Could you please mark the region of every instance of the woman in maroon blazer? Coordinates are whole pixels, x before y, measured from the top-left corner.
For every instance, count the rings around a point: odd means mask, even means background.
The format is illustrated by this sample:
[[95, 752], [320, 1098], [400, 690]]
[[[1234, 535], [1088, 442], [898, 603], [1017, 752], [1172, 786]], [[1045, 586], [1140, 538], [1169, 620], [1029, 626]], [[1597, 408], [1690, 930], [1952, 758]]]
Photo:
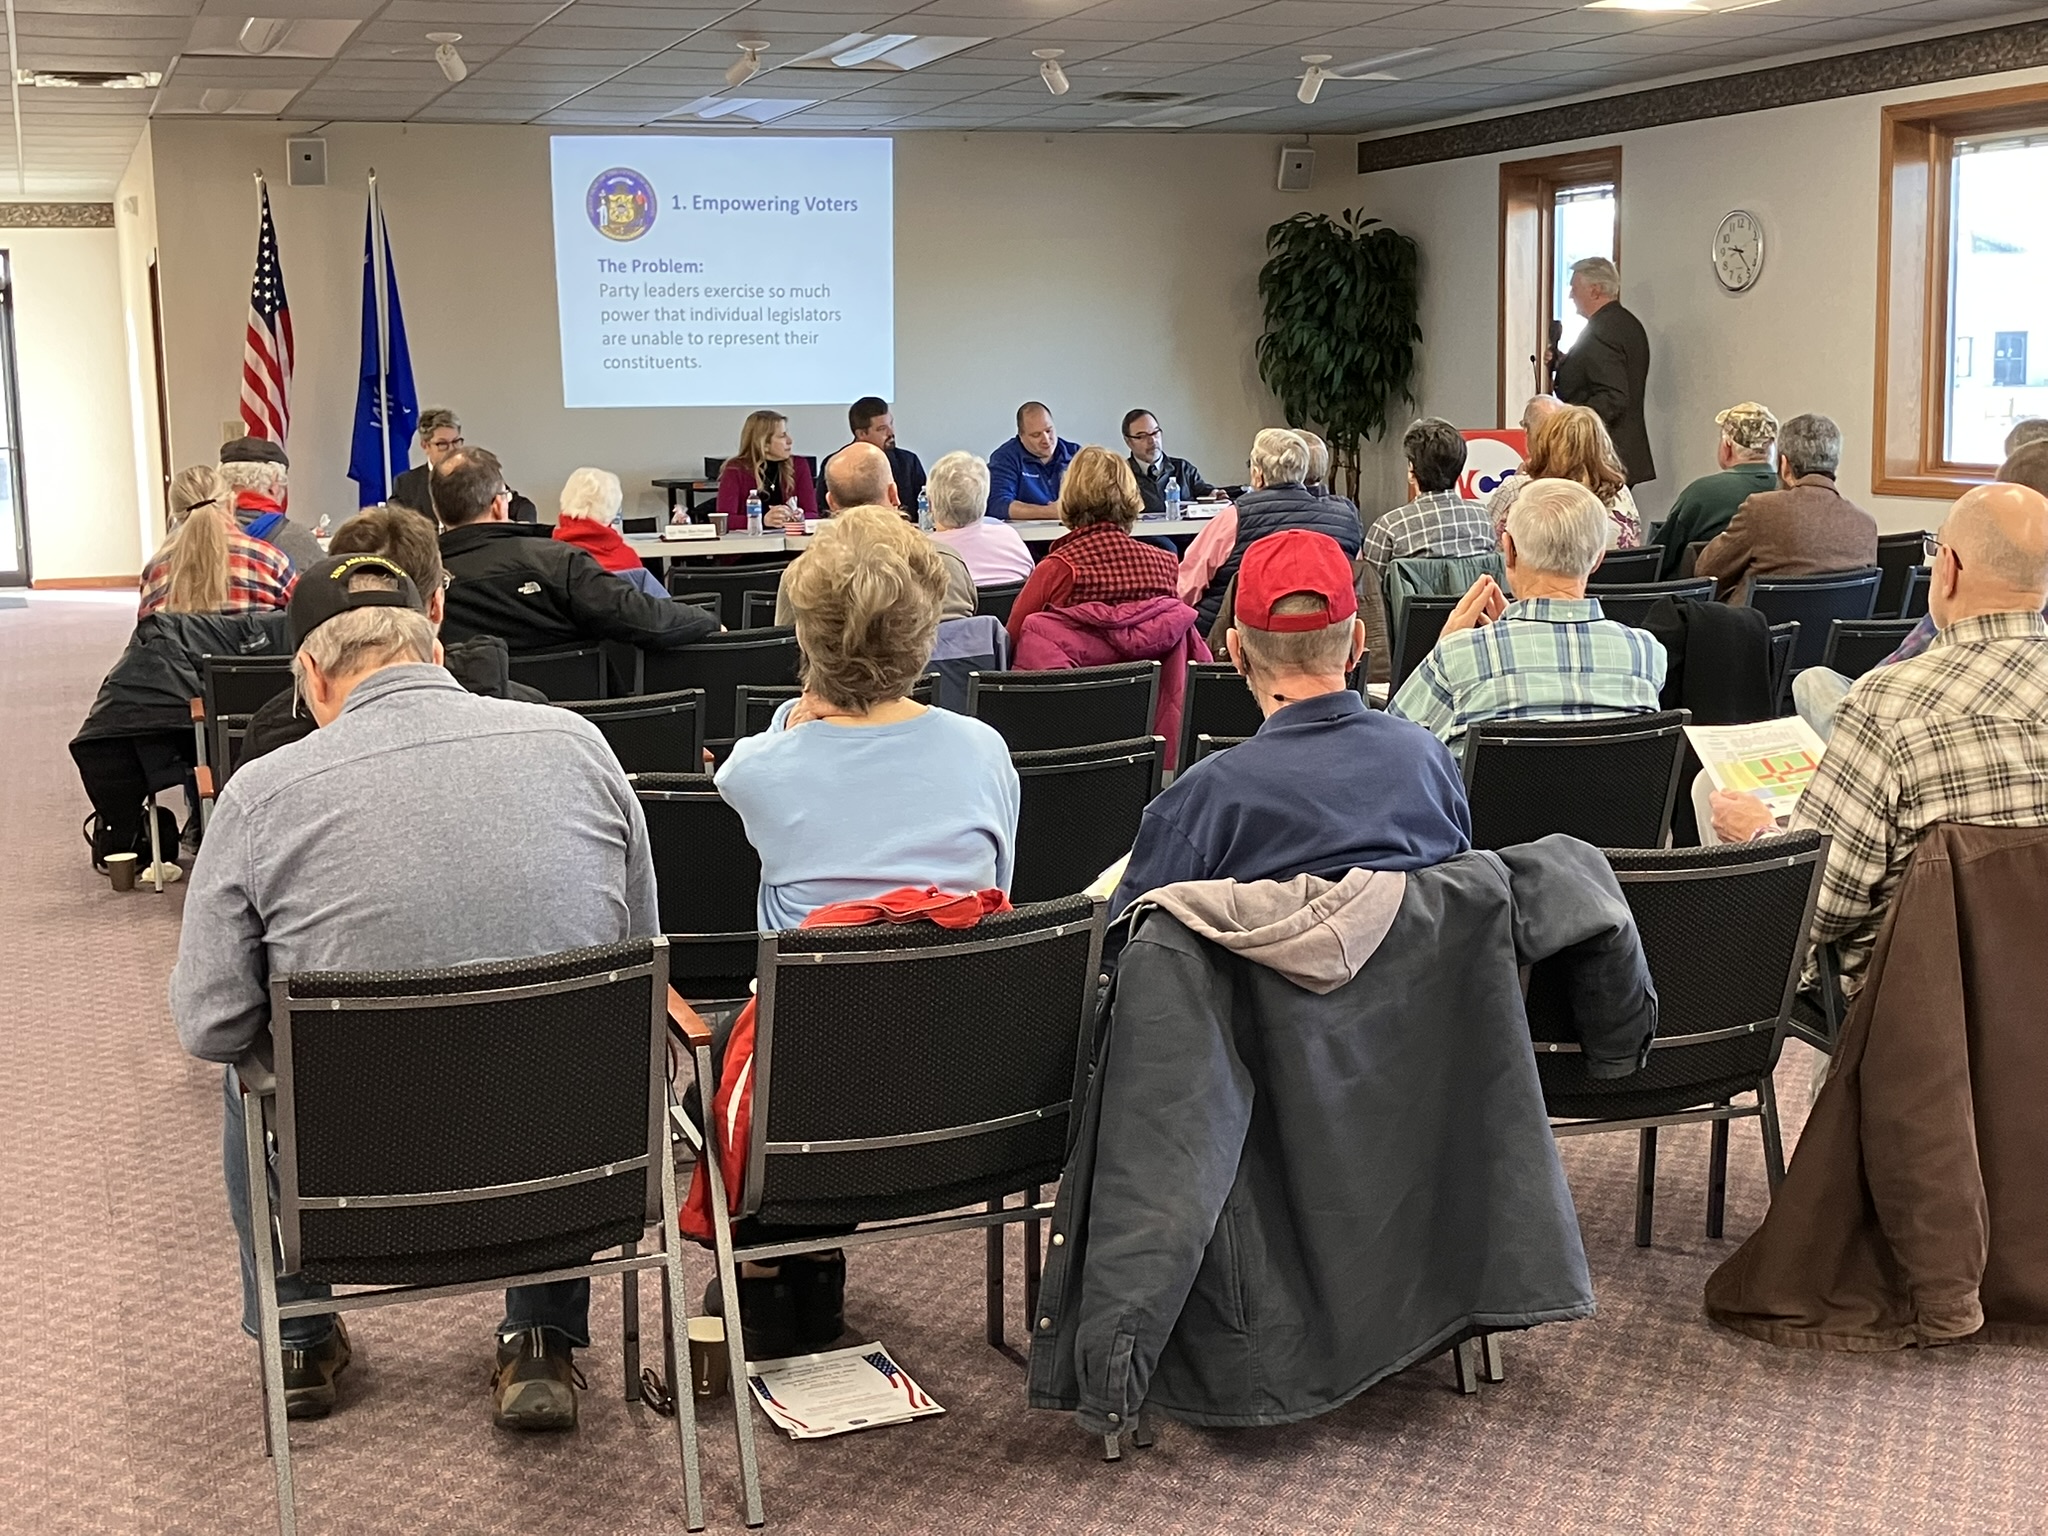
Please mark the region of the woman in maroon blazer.
[[779, 413], [759, 409], [746, 417], [737, 454], [725, 461], [718, 485], [717, 512], [726, 518], [728, 531], [745, 531], [745, 502], [750, 492], [760, 492], [767, 527], [778, 527], [797, 517], [819, 517], [819, 502], [808, 462], [793, 456], [793, 440], [787, 429], [787, 418]]

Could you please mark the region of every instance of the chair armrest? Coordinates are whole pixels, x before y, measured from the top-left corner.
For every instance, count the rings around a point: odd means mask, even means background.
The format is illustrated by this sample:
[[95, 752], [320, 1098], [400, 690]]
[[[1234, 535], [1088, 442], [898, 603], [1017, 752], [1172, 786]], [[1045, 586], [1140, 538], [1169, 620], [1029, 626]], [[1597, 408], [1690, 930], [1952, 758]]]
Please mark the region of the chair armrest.
[[692, 1006], [671, 986], [668, 991], [668, 1010], [670, 1022], [692, 1051], [710, 1046], [713, 1038], [712, 1028]]
[[210, 766], [201, 762], [194, 767], [195, 784], [199, 797], [203, 800], [212, 800], [216, 798], [216, 788]]
[[204, 720], [205, 716], [204, 700], [200, 697], [193, 697], [188, 701], [190, 718], [195, 722], [200, 722]]

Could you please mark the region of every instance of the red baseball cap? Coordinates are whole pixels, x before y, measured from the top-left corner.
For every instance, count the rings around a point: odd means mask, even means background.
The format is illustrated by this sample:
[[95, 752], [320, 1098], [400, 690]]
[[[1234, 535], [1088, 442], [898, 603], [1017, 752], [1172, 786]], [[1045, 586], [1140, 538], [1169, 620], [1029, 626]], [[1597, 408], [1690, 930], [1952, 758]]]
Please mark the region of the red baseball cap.
[[[1334, 539], [1322, 533], [1304, 529], [1291, 529], [1258, 538], [1245, 552], [1238, 573], [1234, 615], [1238, 625], [1274, 632], [1301, 632], [1321, 629], [1356, 616], [1357, 605], [1351, 561]], [[1323, 598], [1326, 611], [1275, 615], [1274, 608], [1281, 600], [1298, 594]]]

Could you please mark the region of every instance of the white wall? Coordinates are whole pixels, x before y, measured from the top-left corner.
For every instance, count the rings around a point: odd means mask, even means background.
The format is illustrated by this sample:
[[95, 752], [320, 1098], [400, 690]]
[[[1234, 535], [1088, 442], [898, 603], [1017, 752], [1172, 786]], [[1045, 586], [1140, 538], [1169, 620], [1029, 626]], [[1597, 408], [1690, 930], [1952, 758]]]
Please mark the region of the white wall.
[[[365, 170], [375, 165], [385, 200], [420, 401], [455, 406], [471, 441], [494, 448], [546, 515], [567, 472], [586, 462], [616, 470], [644, 509], [656, 505], [652, 475], [701, 472], [701, 458], [732, 452], [745, 409], [564, 410], [561, 401], [545, 128], [330, 124], [328, 188], [283, 186], [285, 124], [166, 120], [153, 124], [158, 230], [163, 268], [175, 462], [194, 463], [217, 448], [220, 422], [235, 413], [255, 221], [252, 170], [267, 170], [297, 339], [292, 441], [294, 510], [351, 511], [355, 489], [345, 476], [358, 364]], [[1158, 411], [1173, 447], [1219, 479], [1234, 479], [1253, 432], [1276, 414], [1253, 363], [1264, 230], [1306, 200], [1273, 190], [1278, 139], [1261, 136], [963, 135], [901, 134], [896, 141], [897, 422], [902, 441], [927, 459], [961, 446], [985, 453], [1013, 432], [1013, 409], [1027, 397], [1047, 399], [1065, 436], [1115, 445], [1122, 412], [1138, 404]], [[846, 440], [844, 408], [808, 407], [791, 411], [798, 451], [823, 455]], [[1326, 156], [1324, 180], [1349, 167]]]
[[[1635, 493], [1647, 516], [1660, 516], [1687, 480], [1713, 469], [1715, 411], [1744, 399], [1760, 399], [1783, 417], [1814, 410], [1836, 419], [1846, 438], [1840, 487], [1889, 530], [1933, 526], [1943, 512], [1942, 502], [1871, 496], [1880, 113], [1889, 102], [1994, 89], [2048, 79], [2048, 70], [2034, 70], [1684, 124], [1352, 177], [1348, 188], [1331, 179], [1319, 200], [1327, 206], [1362, 206], [1419, 239], [1423, 260], [1422, 357], [1417, 390], [1421, 410], [1468, 425], [1497, 425], [1498, 163], [1588, 145], [1622, 144], [1621, 251], [1625, 302], [1646, 324], [1654, 351], [1646, 404], [1658, 479]], [[1710, 242], [1724, 213], [1741, 206], [1762, 216], [1767, 262], [1758, 284], [1740, 296], [1724, 292], [1709, 269]], [[1377, 453], [1384, 493], [1399, 485], [1398, 441]]]
[[0, 228], [0, 247], [8, 252], [12, 269], [22, 437], [22, 485], [29, 529], [31, 574], [36, 582], [134, 579], [142, 564], [131, 396], [115, 230], [106, 228], [78, 229]]

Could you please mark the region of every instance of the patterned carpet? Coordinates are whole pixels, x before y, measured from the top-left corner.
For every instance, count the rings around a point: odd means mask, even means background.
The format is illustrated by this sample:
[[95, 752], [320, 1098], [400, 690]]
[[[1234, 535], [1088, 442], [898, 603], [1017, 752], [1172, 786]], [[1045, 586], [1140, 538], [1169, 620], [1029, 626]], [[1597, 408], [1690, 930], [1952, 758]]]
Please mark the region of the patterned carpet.
[[[793, 1532], [1195, 1531], [1972, 1533], [2048, 1531], [2048, 1356], [1975, 1347], [1880, 1357], [1788, 1354], [1714, 1330], [1701, 1317], [1700, 1284], [1730, 1246], [1703, 1238], [1705, 1129], [1665, 1133], [1655, 1247], [1632, 1246], [1633, 1137], [1577, 1138], [1565, 1150], [1601, 1300], [1598, 1320], [1510, 1340], [1506, 1384], [1459, 1398], [1444, 1360], [1416, 1368], [1320, 1420], [1280, 1430], [1216, 1433], [1163, 1425], [1156, 1448], [1108, 1466], [1066, 1418], [1025, 1408], [1020, 1368], [980, 1343], [980, 1238], [950, 1236], [854, 1256], [847, 1310], [861, 1337], [882, 1338], [948, 1411], [946, 1417], [801, 1447], [762, 1436], [770, 1527]], [[273, 1521], [251, 1349], [237, 1332], [233, 1247], [218, 1174], [218, 1077], [179, 1052], [163, 1004], [183, 893], [116, 895], [90, 870], [77, 826], [87, 807], [64, 748], [130, 625], [125, 602], [37, 596], [27, 610], [0, 611], [0, 706], [11, 769], [0, 781], [0, 972], [0, 1532], [259, 1533]], [[495, 1301], [474, 1299], [364, 1316], [337, 1416], [294, 1430], [304, 1532], [680, 1531], [681, 1497], [667, 1423], [620, 1400], [616, 1287], [600, 1287], [582, 1430], [571, 1438], [513, 1439], [490, 1427], [485, 1393]], [[713, 1530], [740, 1530], [730, 1417], [714, 1417], [703, 1436]], [[1735, 1129], [1727, 1227], [1738, 1238], [1760, 1219], [1765, 1188], [1754, 1126]], [[1811, 1059], [1795, 1047], [1781, 1073], [1781, 1097], [1796, 1116]]]

